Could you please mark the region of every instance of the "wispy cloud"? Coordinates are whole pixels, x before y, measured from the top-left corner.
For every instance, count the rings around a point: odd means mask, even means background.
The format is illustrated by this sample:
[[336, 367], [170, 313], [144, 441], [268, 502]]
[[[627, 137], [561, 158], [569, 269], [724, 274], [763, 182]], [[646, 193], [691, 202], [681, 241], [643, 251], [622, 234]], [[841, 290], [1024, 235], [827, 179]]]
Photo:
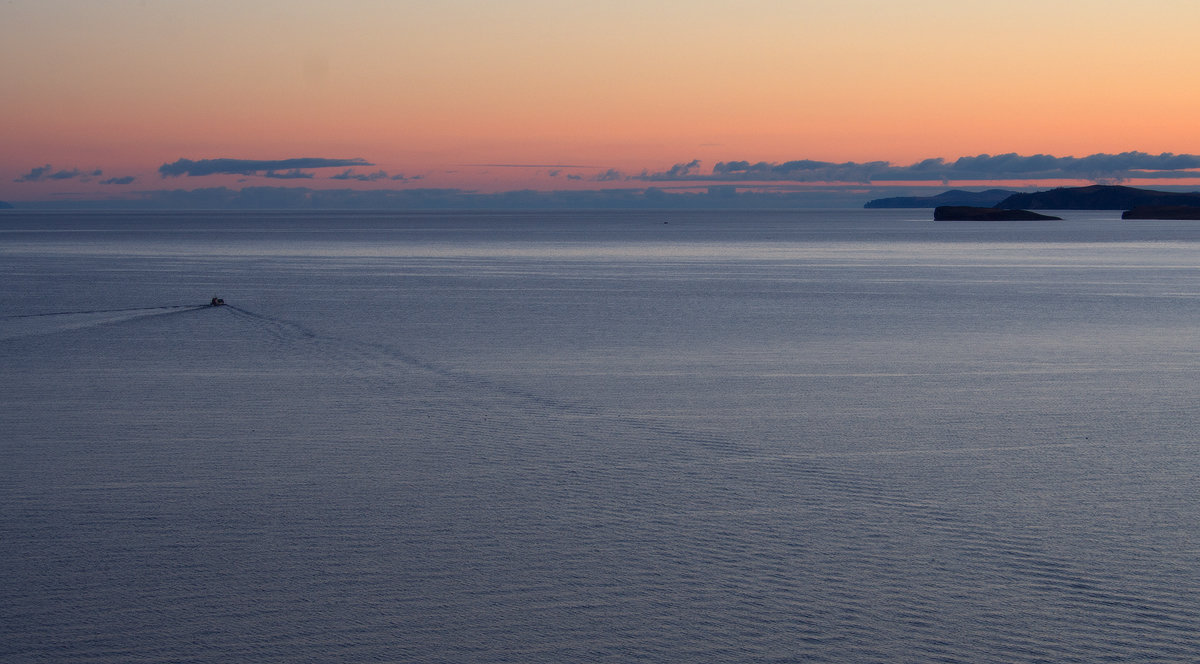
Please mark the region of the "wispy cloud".
[[726, 161], [717, 163], [708, 174], [700, 172], [698, 160], [677, 164], [663, 172], [645, 172], [632, 178], [645, 181], [768, 181], [867, 183], [881, 181], [1015, 180], [1078, 179], [1115, 182], [1133, 179], [1200, 177], [1200, 155], [1164, 153], [1157, 155], [1140, 152], [1126, 152], [1117, 154], [1099, 153], [1084, 157], [1059, 157], [1042, 154], [1023, 156], [1015, 153], [961, 157], [953, 161], [931, 158], [906, 166], [898, 166], [886, 161], [854, 162], [831, 162], [808, 160], [773, 162]]
[[586, 169], [596, 167], [583, 165], [567, 164], [529, 164], [507, 163], [480, 163], [478, 164], [464, 164], [465, 166], [495, 168], [520, 168], [543, 169], [582, 168]]
[[610, 168], [603, 172], [598, 174], [595, 178], [596, 181], [605, 182], [619, 181], [625, 179], [625, 177], [623, 173], [615, 169]]
[[281, 177], [278, 173], [320, 168], [370, 166], [375, 165], [361, 158], [349, 159], [299, 158], [276, 160], [253, 160], [225, 158], [196, 160], [180, 159], [174, 162], [162, 164], [157, 171], [163, 177], [192, 176], [202, 176], [218, 174], [252, 175], [270, 173], [276, 173], [273, 177]]
[[312, 179], [315, 174], [298, 169], [283, 171], [268, 171], [262, 174], [263, 177], [275, 179]]
[[348, 169], [336, 175], [330, 176], [330, 179], [339, 180], [353, 180], [357, 181], [370, 182], [382, 180], [404, 180], [404, 175], [395, 176], [391, 176], [385, 171], [381, 169], [370, 173], [359, 173], [352, 170], [354, 169]]
[[84, 180], [102, 175], [102, 170], [83, 171], [77, 168], [54, 170], [51, 164], [32, 168], [29, 172], [15, 179], [14, 182], [21, 183], [74, 179], [79, 178]]
[[136, 180], [136, 176], [126, 176], [122, 177], [113, 177], [100, 181], [100, 185], [126, 185], [131, 184]]
[[699, 159], [695, 159], [685, 164], [683, 163], [677, 163], [665, 173], [670, 177], [679, 178], [684, 178], [693, 174], [699, 169], [701, 163]]

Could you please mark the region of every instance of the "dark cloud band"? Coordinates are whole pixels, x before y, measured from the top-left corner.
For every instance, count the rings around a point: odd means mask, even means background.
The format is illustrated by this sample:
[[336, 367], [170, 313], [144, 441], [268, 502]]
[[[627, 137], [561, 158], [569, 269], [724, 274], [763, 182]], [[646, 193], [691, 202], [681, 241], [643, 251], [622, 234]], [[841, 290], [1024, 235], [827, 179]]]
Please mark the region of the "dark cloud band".
[[79, 178], [85, 180], [91, 177], [97, 177], [103, 174], [99, 169], [85, 172], [77, 168], [54, 170], [50, 164], [33, 168], [28, 172], [13, 181], [19, 183], [36, 182], [50, 180], [66, 180]]
[[1130, 179], [1200, 177], [1200, 156], [1187, 154], [1126, 152], [1118, 154], [1099, 153], [1084, 157], [1058, 157], [1042, 154], [1023, 156], [1014, 153], [963, 157], [951, 162], [939, 158], [929, 159], [907, 166], [897, 166], [885, 161], [839, 163], [809, 160], [800, 160], [777, 163], [738, 161], [718, 162], [708, 174], [699, 172], [699, 161], [677, 164], [667, 171], [654, 173], [644, 172], [632, 179], [647, 181], [765, 181], [866, 183], [876, 181], [1025, 180], [1080, 179], [1098, 181], [1120, 181]]
[[[385, 171], [380, 170], [370, 173], [356, 173], [351, 169], [347, 169], [341, 173], [331, 176], [330, 179], [339, 180], [354, 180], [368, 182], [389, 179], [397, 179], [388, 175]], [[398, 176], [402, 179], [404, 176]]]
[[314, 174], [296, 169], [282, 172], [273, 171], [273, 170], [263, 173], [264, 177], [275, 179], [312, 179]]
[[360, 158], [350, 159], [300, 158], [276, 160], [255, 160], [220, 158], [198, 160], [180, 159], [171, 163], [165, 163], [159, 167], [158, 172], [163, 177], [194, 176], [202, 176], [219, 174], [250, 175], [262, 173], [276, 173], [275, 177], [279, 177], [278, 172], [300, 172], [300, 169], [339, 168], [362, 166], [370, 166], [374, 164]]

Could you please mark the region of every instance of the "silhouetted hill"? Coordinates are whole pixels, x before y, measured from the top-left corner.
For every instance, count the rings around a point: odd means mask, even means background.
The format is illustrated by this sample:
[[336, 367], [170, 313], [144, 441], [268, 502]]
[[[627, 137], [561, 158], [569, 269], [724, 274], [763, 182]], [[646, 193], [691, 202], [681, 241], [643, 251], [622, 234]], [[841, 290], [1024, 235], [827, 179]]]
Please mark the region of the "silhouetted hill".
[[1138, 206], [1121, 214], [1123, 219], [1154, 219], [1177, 220], [1200, 220], [1200, 205], [1179, 205], [1171, 206], [1150, 205], [1146, 206]]
[[1061, 218], [1023, 210], [1001, 209], [990, 207], [952, 206], [940, 206], [934, 209], [934, 221], [1020, 221], [1043, 220], [1061, 220]]
[[991, 189], [986, 191], [976, 192], [961, 190], [950, 190], [933, 196], [921, 197], [895, 197], [875, 199], [867, 202], [864, 208], [934, 208], [940, 206], [962, 206], [991, 207], [1007, 197], [1018, 192], [1010, 190]]
[[1095, 185], [1086, 187], [1060, 188], [1039, 192], [1014, 194], [997, 203], [995, 207], [1005, 209], [1105, 210], [1127, 210], [1141, 206], [1200, 206], [1200, 192], [1178, 193], [1109, 185]]

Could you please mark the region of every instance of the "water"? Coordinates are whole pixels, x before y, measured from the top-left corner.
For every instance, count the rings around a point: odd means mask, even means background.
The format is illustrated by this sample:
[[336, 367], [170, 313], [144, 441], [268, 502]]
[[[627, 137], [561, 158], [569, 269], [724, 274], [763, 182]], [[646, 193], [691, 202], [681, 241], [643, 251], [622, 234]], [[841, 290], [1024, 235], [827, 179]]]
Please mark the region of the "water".
[[[417, 214], [4, 214], [0, 226], [0, 661], [11, 662], [649, 661], [978, 662], [1192, 661], [1200, 648], [1200, 564], [1196, 375], [1200, 362], [1200, 226], [1187, 222], [1121, 222], [1115, 213], [1065, 213], [1063, 223], [934, 224], [924, 210], [775, 213]], [[230, 306], [200, 307], [216, 294]]]

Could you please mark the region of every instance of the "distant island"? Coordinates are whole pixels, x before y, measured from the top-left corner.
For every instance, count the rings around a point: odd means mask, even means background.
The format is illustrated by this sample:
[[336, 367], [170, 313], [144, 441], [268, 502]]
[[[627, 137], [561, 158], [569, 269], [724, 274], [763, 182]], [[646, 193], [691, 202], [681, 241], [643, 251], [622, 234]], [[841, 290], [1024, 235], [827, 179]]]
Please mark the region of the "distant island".
[[941, 206], [958, 206], [991, 207], [1010, 196], [1020, 192], [1000, 189], [991, 189], [986, 191], [976, 192], [961, 190], [950, 190], [933, 196], [917, 197], [895, 197], [875, 199], [867, 202], [864, 208], [935, 208]]
[[994, 207], [1006, 209], [1100, 210], [1128, 210], [1142, 206], [1200, 206], [1200, 192], [1179, 193], [1110, 185], [1094, 185], [1085, 187], [1059, 188], [1039, 192], [1014, 194], [997, 203]]
[[1061, 220], [1060, 217], [1051, 216], [1025, 210], [1000, 209], [991, 207], [953, 206], [939, 206], [934, 209], [934, 221], [1026, 221], [1049, 220]]

